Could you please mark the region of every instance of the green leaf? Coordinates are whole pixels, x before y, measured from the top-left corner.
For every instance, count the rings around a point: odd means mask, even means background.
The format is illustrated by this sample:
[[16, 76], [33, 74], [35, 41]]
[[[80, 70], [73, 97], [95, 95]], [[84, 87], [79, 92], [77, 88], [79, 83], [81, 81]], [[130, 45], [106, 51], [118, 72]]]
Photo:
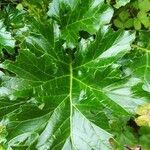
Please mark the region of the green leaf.
[[[32, 0], [31, 4], [39, 6], [37, 10], [32, 8], [32, 14], [30, 8], [24, 7], [29, 10], [28, 16], [23, 17], [23, 22], [25, 28], [13, 30], [14, 34], [19, 36], [23, 33], [23, 38], [17, 40], [17, 48], [18, 52], [13, 60], [6, 59], [0, 66], [0, 68], [4, 73], [0, 72], [1, 81], [0, 82], [0, 112], [1, 126], [6, 127], [7, 132], [4, 136], [3, 144], [6, 149], [31, 150], [46, 150], [50, 149], [57, 150], [77, 149], [82, 150], [97, 150], [101, 149], [108, 150], [113, 149], [113, 145], [118, 142], [119, 149], [122, 149], [124, 145], [135, 143], [136, 140], [131, 127], [127, 127], [127, 122], [135, 113], [138, 106], [143, 104], [148, 98], [149, 84], [145, 84], [145, 87], [141, 85], [142, 76], [138, 76], [132, 69], [130, 62], [134, 62], [134, 59], [125, 59], [127, 54], [132, 54], [130, 45], [135, 40], [135, 34], [131, 32], [121, 30], [117, 31], [113, 31], [109, 25], [105, 26], [104, 23], [109, 23], [112, 13], [112, 9], [107, 6], [103, 1], [96, 1], [53, 0], [50, 4], [48, 13], [50, 17], [47, 17], [47, 15], [41, 16], [47, 8], [41, 13], [35, 11], [40, 9], [46, 0], [41, 0], [38, 2]], [[129, 62], [128, 68], [124, 70], [124, 60]], [[118, 120], [112, 129], [112, 121], [116, 122]], [[86, 22], [83, 21], [83, 17], [87, 17]], [[148, 46], [143, 41], [141, 45]], [[122, 125], [124, 130], [128, 130], [122, 133]], [[30, 7], [30, 1], [28, 0], [28, 7]], [[90, 16], [92, 16], [92, 20], [88, 21]], [[140, 91], [140, 96], [136, 93]], [[66, 22], [69, 22], [69, 28]]]
[[116, 0], [116, 4], [113, 6], [118, 9], [119, 8], [122, 6], [125, 6], [128, 2], [129, 4], [130, 0]]
[[150, 28], [150, 20], [147, 16], [143, 21], [142, 19], [142, 22], [145, 27], [146, 28]]
[[123, 22], [127, 20], [129, 17], [129, 13], [126, 11], [122, 11], [119, 15], [119, 17]]
[[128, 28], [134, 27], [133, 26], [133, 21], [135, 21], [131, 18], [129, 19], [125, 22], [125, 27]]
[[135, 49], [135, 51], [139, 51], [140, 55], [137, 56], [139, 57], [135, 57], [135, 58], [132, 65], [133, 70], [134, 74], [135, 75], [141, 78], [143, 82], [147, 83], [143, 87], [147, 88], [147, 87], [150, 82], [149, 71], [150, 73], [150, 65], [149, 61], [150, 57], [150, 41], [148, 37], [150, 36], [150, 32], [149, 31], [147, 32], [140, 32], [139, 40], [138, 41], [137, 45], [133, 45], [133, 46]]
[[[115, 32], [110, 29], [110, 27], [103, 27], [97, 32], [96, 39], [81, 39], [75, 52], [71, 49], [66, 49], [63, 42], [55, 33], [55, 26], [48, 22], [46, 26], [35, 21], [33, 21], [33, 28], [35, 24], [38, 29], [34, 28], [34, 35], [33, 33], [26, 38], [25, 45], [23, 44], [24, 49], [20, 51], [16, 61], [5, 61], [2, 67], [16, 74], [16, 86], [12, 86], [9, 80], [3, 87], [11, 89], [11, 98], [16, 97], [16, 100], [11, 101], [9, 100], [1, 100], [1, 107], [0, 111], [1, 117], [5, 116], [6, 122], [8, 133], [8, 146], [13, 147], [22, 146], [35, 149], [43, 150], [48, 149], [102, 149], [111, 149], [111, 144], [108, 140], [114, 136], [110, 133], [109, 120], [114, 116], [127, 116], [134, 112], [135, 109], [139, 104], [144, 103], [138, 98], [132, 97], [131, 87], [132, 87], [131, 81], [127, 81], [120, 70], [120, 67], [117, 61], [130, 51], [130, 44], [134, 39], [134, 35], [127, 32], [119, 31]], [[3, 103], [9, 105], [7, 109], [5, 109]], [[38, 27], [42, 25], [42, 29]]]
[[117, 118], [117, 121], [114, 121], [112, 127], [112, 131], [113, 129], [114, 135], [119, 139], [115, 139], [118, 141], [119, 145], [118, 149], [124, 149], [124, 145], [128, 145], [130, 147], [136, 146], [138, 143], [136, 136], [132, 133], [132, 129], [133, 128], [129, 127], [130, 126], [126, 124], [125, 121], [129, 121], [125, 119], [127, 118]]
[[139, 8], [138, 3], [138, 1], [134, 1], [130, 4], [133, 8], [138, 9]]
[[148, 16], [147, 17], [148, 14], [146, 12], [142, 11], [140, 11], [137, 16], [138, 18], [145, 27], [146, 28], [150, 27], [150, 20]]
[[139, 11], [138, 16], [137, 14], [138, 19], [142, 22], [146, 17], [147, 19], [147, 13], [143, 11]]
[[148, 127], [141, 127], [140, 132], [141, 136], [142, 135], [140, 139], [140, 144], [141, 144], [143, 148], [148, 149], [149, 149], [150, 141], [148, 140], [150, 137], [150, 133], [149, 135], [150, 131], [150, 128]]
[[20, 11], [24, 10], [23, 9], [23, 7], [21, 3], [20, 3], [16, 6], [16, 10], [17, 9]]
[[140, 23], [139, 19], [135, 18], [134, 21], [134, 27], [136, 30], [140, 30], [141, 28], [141, 21]]
[[114, 25], [119, 28], [124, 28], [124, 24], [118, 19], [115, 19], [114, 21]]
[[48, 14], [49, 16], [54, 18], [57, 22], [59, 24], [59, 28], [61, 28], [61, 36], [66, 40], [69, 45], [76, 44], [77, 41], [79, 37], [78, 34], [81, 30], [89, 32], [90, 34], [94, 34], [98, 30], [101, 25], [107, 24], [109, 23], [113, 13], [113, 11], [109, 6], [105, 4], [103, 0], [102, 1], [92, 0], [81, 1], [79, 0], [65, 1], [67, 0], [53, 0], [49, 5], [49, 9]]
[[11, 35], [11, 33], [5, 30], [7, 29], [5, 28], [3, 23], [0, 19], [0, 54], [3, 48], [5, 48], [8, 52], [12, 53], [13, 51], [13, 49], [15, 45], [15, 41]]
[[147, 11], [146, 12], [150, 10], [150, 0], [138, 0], [139, 9], [143, 11]]

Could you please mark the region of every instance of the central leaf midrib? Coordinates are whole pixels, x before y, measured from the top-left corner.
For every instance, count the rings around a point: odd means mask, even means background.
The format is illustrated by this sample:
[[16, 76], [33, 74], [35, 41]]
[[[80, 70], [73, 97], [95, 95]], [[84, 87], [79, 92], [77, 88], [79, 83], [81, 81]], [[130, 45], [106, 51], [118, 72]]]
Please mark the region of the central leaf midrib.
[[72, 102], [72, 93], [73, 79], [73, 73], [72, 64], [72, 60], [69, 65], [70, 75], [70, 83], [69, 87], [70, 85], [69, 93], [70, 107], [70, 133], [71, 141], [73, 144], [72, 136], [73, 138], [72, 133], [72, 122], [73, 110], [72, 105], [73, 107]]

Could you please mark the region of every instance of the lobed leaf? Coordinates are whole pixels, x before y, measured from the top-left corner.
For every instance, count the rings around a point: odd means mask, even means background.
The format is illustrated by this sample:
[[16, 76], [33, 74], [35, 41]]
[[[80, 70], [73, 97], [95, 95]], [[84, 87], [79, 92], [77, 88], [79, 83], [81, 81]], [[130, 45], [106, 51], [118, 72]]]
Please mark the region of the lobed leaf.
[[[21, 41], [19, 53], [14, 61], [6, 60], [2, 63], [1, 68], [8, 71], [15, 76], [10, 76], [2, 75], [2, 81], [0, 91], [5, 89], [5, 94], [0, 96], [0, 116], [2, 126], [6, 126], [8, 134], [6, 137], [8, 142], [2, 142], [6, 144], [8, 149], [36, 149], [40, 150], [57, 149], [67, 150], [76, 149], [83, 150], [100, 149], [108, 150], [113, 148], [112, 141], [114, 137], [111, 121], [117, 118], [128, 118], [135, 113], [137, 106], [142, 105], [148, 96], [143, 95], [139, 95], [135, 92], [140, 90], [141, 80], [147, 81], [149, 84], [149, 79], [147, 75], [148, 64], [146, 64], [144, 77], [138, 74], [135, 68], [133, 64], [128, 64], [134, 75], [123, 72], [121, 62], [125, 56], [129, 53], [131, 49], [130, 45], [135, 40], [135, 34], [128, 31], [114, 31], [107, 25], [103, 25], [109, 23], [112, 15], [112, 9], [105, 4], [103, 0], [99, 1], [81, 1], [53, 0], [50, 4], [48, 14], [51, 19], [43, 18], [42, 21], [37, 17], [28, 17], [26, 22], [30, 31]], [[136, 69], [140, 71], [140, 65]]]

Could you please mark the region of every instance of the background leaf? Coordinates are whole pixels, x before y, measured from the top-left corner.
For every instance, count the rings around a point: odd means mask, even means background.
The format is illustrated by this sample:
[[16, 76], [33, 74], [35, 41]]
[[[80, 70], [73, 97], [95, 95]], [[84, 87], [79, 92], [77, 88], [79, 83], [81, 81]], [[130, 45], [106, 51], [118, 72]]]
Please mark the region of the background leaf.
[[[112, 149], [123, 149], [127, 147], [131, 148], [141, 146], [143, 150], [149, 148], [149, 141], [147, 141], [149, 130], [146, 126], [144, 127], [139, 126], [136, 118], [140, 117], [137, 112], [138, 107], [148, 103], [150, 98], [149, 67], [148, 50], [149, 52], [149, 31], [141, 31], [147, 28], [145, 21], [140, 21], [148, 17], [148, 12], [139, 8], [138, 3], [131, 2], [119, 9], [115, 9], [115, 13], [113, 17], [113, 11], [110, 5], [106, 4], [103, 0], [99, 1], [77, 1], [57, 0], [49, 1], [45, 0], [35, 1], [24, 0], [20, 3], [16, 1], [12, 3], [7, 0], [7, 4], [2, 4], [0, 17], [3, 21], [5, 30], [15, 42], [13, 49], [14, 53], [9, 53], [9, 48], [3, 44], [2, 48], [3, 54], [0, 61], [0, 127], [5, 130], [0, 131], [0, 142], [1, 148], [10, 150], [15, 149], [22, 150], [69, 149], [83, 149], [96, 150], [103, 149], [107, 150]], [[139, 17], [138, 31], [135, 33], [133, 25], [136, 24], [135, 19], [142, 12], [144, 12], [144, 17]], [[112, 24], [119, 20], [119, 26]], [[23, 7], [20, 9], [16, 8], [19, 4]], [[118, 28], [123, 28], [123, 30], [118, 30]], [[128, 29], [133, 31], [124, 31]], [[120, 1], [123, 6], [124, 2]]]
[[[109, 6], [104, 3], [104, 1], [90, 0], [86, 1], [74, 0], [70, 1], [60, 0], [54, 0], [49, 4], [49, 8], [48, 15], [56, 20], [59, 25], [60, 30], [61, 28], [61, 33], [62, 37], [66, 40], [69, 45], [74, 44], [77, 42], [78, 38], [78, 32], [82, 30], [85, 31], [90, 32], [88, 33], [93, 34], [98, 30], [101, 25], [107, 24], [109, 23], [113, 13], [113, 11]], [[86, 2], [86, 6], [85, 4]]]
[[0, 19], [0, 54], [3, 48], [4, 48], [8, 50], [8, 52], [12, 53], [13, 51], [14, 46], [15, 48], [15, 41], [13, 37], [12, 37], [10, 32], [6, 31], [6, 30], [2, 21]]

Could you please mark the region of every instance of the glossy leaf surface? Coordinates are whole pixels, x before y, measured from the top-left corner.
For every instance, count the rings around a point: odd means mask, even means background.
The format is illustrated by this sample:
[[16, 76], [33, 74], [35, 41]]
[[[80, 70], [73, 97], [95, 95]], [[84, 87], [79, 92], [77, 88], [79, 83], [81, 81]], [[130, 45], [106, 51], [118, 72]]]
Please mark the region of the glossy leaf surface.
[[[12, 131], [8, 133], [10, 138], [9, 145], [13, 146], [19, 142], [27, 141], [31, 138], [36, 141], [35, 147], [40, 150], [51, 149], [110, 149], [111, 145], [108, 140], [113, 137], [109, 132], [109, 121], [110, 117], [119, 115], [127, 115], [141, 102], [133, 98], [130, 94], [130, 87], [126, 87], [128, 83], [121, 83], [123, 78], [124, 78], [119, 69], [119, 66], [114, 63], [118, 60], [130, 50], [130, 44], [134, 38], [135, 35], [120, 31], [116, 32], [112, 31], [109, 27], [99, 29], [95, 40], [90, 41], [82, 39], [79, 43], [75, 53], [74, 54], [72, 49], [65, 49], [61, 40], [55, 40], [54, 34], [50, 36], [54, 43], [52, 45], [47, 42], [48, 38], [43, 35], [40, 36], [41, 40], [40, 41], [35, 37], [28, 37], [35, 42], [34, 48], [21, 50], [20, 53], [15, 62], [7, 61], [3, 63], [4, 68], [16, 74], [19, 84], [25, 83], [24, 87], [20, 88], [20, 86], [13, 87], [14, 92], [13, 95], [17, 97], [26, 95], [27, 98], [32, 98], [23, 105], [21, 102], [10, 105], [12, 110], [19, 111], [17, 116], [13, 114], [9, 116], [10, 110], [8, 108], [8, 118], [18, 120], [11, 123]], [[27, 112], [32, 114], [32, 111], [38, 111], [36, 114], [41, 111], [45, 115], [38, 117], [34, 117], [27, 120], [18, 119], [19, 116]], [[34, 100], [40, 108], [34, 109]], [[30, 146], [33, 144], [31, 141], [24, 144]], [[49, 30], [53, 31], [53, 26], [49, 25]], [[124, 97], [129, 97], [124, 104]], [[21, 104], [21, 108], [17, 107]], [[32, 110], [28, 107], [33, 107]], [[28, 47], [32, 46], [29, 44]]]
[[[124, 72], [122, 63], [123, 58], [131, 51], [131, 44], [135, 38], [135, 34], [128, 31], [113, 31], [108, 24], [112, 15], [112, 8], [105, 4], [103, 0], [99, 1], [58, 0], [53, 0], [49, 5], [49, 9], [48, 13], [49, 19], [31, 16], [27, 18], [26, 27], [30, 31], [21, 41], [17, 57], [13, 61], [5, 60], [0, 66], [3, 69], [9, 72], [10, 76], [7, 76], [1, 73], [1, 86], [0, 107], [0, 115], [1, 121], [0, 125], [8, 131], [4, 136], [7, 140], [6, 144], [8, 149], [47, 150], [72, 150], [76, 149], [81, 150], [108, 150], [112, 149], [115, 142], [112, 130], [112, 121], [116, 118], [128, 118], [135, 113], [137, 106], [142, 105], [147, 97], [140, 96], [136, 93], [139, 89], [143, 77], [134, 71], [131, 63], [130, 65], [133, 75], [129, 75], [128, 72]], [[145, 81], [150, 82], [146, 75]], [[123, 147], [123, 143], [119, 144]]]
[[102, 25], [107, 24], [109, 23], [112, 16], [113, 12], [112, 8], [105, 4], [103, 0], [98, 0], [100, 1], [94, 0], [89, 0], [85, 1], [75, 0], [68, 1], [62, 0], [53, 0], [52, 3], [49, 4], [49, 8], [48, 15], [56, 20], [59, 25], [60, 30], [61, 28], [61, 33], [62, 37], [66, 40], [69, 45], [75, 44], [79, 38], [78, 33], [81, 30], [89, 32], [90, 34], [94, 34], [99, 28]]
[[0, 19], [0, 54], [3, 48], [7, 48], [9, 52], [12, 52], [12, 50], [15, 46], [15, 41], [11, 35], [11, 33], [7, 31], [6, 30], [2, 21]]

